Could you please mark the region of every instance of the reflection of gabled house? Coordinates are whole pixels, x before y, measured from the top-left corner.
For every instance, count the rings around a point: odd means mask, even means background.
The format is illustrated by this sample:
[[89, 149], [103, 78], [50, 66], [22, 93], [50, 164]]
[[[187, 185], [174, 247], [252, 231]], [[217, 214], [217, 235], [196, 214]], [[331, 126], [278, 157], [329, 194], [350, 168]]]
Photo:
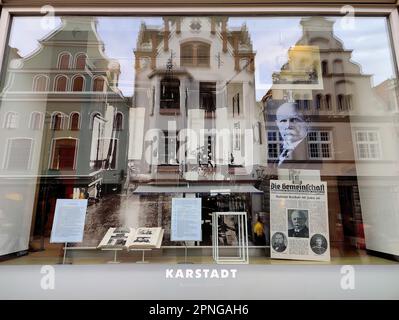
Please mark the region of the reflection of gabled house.
[[[145, 220], [141, 224], [155, 225], [161, 221], [166, 230], [165, 238], [168, 239], [169, 227], [167, 223], [170, 211], [168, 193], [186, 193], [202, 197], [204, 226], [203, 239], [207, 245], [210, 240], [210, 212], [220, 210], [235, 210], [248, 208], [251, 194], [258, 191], [253, 186], [257, 166], [266, 160], [265, 141], [260, 138], [264, 130], [262, 113], [256, 102], [255, 92], [254, 63], [255, 54], [246, 26], [231, 29], [227, 25], [227, 18], [209, 17], [165, 17], [163, 25], [153, 26], [142, 24], [135, 49], [135, 90], [133, 106], [131, 110], [131, 129], [129, 155], [129, 162], [139, 168], [140, 173], [136, 178], [149, 184], [136, 189], [137, 194], [152, 193], [157, 197], [157, 207], [140, 210]], [[223, 199], [208, 197], [222, 189], [232, 193]], [[253, 210], [262, 210], [254, 205]]]
[[[285, 91], [282, 84], [273, 85], [263, 99], [268, 133], [268, 163], [276, 162], [282, 150], [282, 140], [275, 122], [275, 113], [278, 106], [285, 100], [291, 99], [296, 101], [305, 119], [309, 121], [309, 131], [306, 142], [293, 158], [286, 161], [292, 168], [319, 170], [323, 180], [328, 180], [329, 196], [330, 228], [343, 228], [345, 236], [359, 236], [358, 231], [367, 207], [360, 208], [364, 179], [368, 177], [380, 178], [397, 172], [395, 163], [398, 159], [397, 148], [394, 144], [395, 139], [390, 138], [396, 133], [392, 120], [397, 107], [385, 104], [393, 97], [386, 95], [392, 93], [396, 98], [395, 85], [387, 82], [379, 88], [373, 88], [371, 76], [362, 73], [360, 66], [351, 60], [352, 50], [345, 49], [343, 44], [333, 33], [334, 22], [322, 17], [302, 18], [303, 37], [295, 44], [300, 47], [309, 46], [318, 48], [320, 59], [320, 72], [318, 76], [322, 83], [322, 88], [303, 88], [297, 89], [295, 85], [287, 85]], [[341, 240], [340, 230], [331, 230], [330, 234]], [[282, 69], [289, 69], [286, 64]], [[289, 50], [295, 50], [295, 46]]]
[[261, 116], [255, 101], [254, 64], [254, 54], [250, 38], [245, 26], [236, 29], [227, 27], [227, 19], [217, 18], [172, 17], [164, 19], [164, 26], [148, 26], [142, 23], [135, 52], [135, 67], [136, 71], [134, 108], [130, 111], [133, 122], [129, 159], [135, 162], [148, 179], [159, 182], [164, 181], [225, 181], [240, 173], [243, 180], [251, 178], [253, 164], [259, 164], [264, 161], [261, 140]]
[[2, 162], [1, 171], [8, 175], [40, 176], [42, 201], [51, 195], [51, 188], [57, 189], [57, 196], [67, 198], [83, 196], [97, 198], [101, 184], [103, 191], [120, 188], [127, 165], [126, 149], [128, 136], [128, 122], [129, 108], [124, 98], [117, 88], [120, 70], [118, 63], [107, 58], [104, 54], [103, 44], [97, 34], [95, 18], [79, 17], [67, 17], [62, 19], [59, 27], [39, 41], [39, 45], [36, 51], [21, 59], [9, 58], [7, 77], [1, 94], [2, 102], [0, 110], [1, 128], [1, 145], [0, 158]]

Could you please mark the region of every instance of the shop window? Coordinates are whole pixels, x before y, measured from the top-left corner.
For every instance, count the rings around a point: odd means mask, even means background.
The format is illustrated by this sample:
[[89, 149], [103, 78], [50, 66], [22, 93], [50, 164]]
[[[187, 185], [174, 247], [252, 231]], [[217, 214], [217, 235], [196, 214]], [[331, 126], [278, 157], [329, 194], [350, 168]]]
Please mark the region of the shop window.
[[309, 159], [332, 159], [332, 148], [331, 131], [310, 131], [308, 134], [308, 153]]
[[84, 70], [86, 65], [86, 54], [78, 54], [76, 58], [75, 69], [80, 70]]
[[53, 139], [52, 145], [51, 160], [49, 169], [54, 170], [74, 170], [75, 166], [77, 150], [77, 139], [69, 138], [60, 138], [58, 139]]
[[188, 42], [190, 43], [185, 43], [181, 45], [180, 50], [181, 54], [180, 58], [181, 62], [181, 66], [196, 67], [210, 67], [210, 45], [206, 43], [200, 42]]
[[105, 82], [103, 77], [99, 76], [101, 77], [96, 77], [93, 82], [93, 91], [98, 92], [103, 92], [104, 90], [104, 86]]
[[67, 91], [68, 78], [66, 76], [60, 75], [62, 76], [57, 76], [55, 80], [55, 86], [54, 91], [59, 92], [63, 92]]
[[160, 94], [160, 108], [161, 112], [165, 110], [176, 109], [180, 110], [180, 82], [178, 79], [174, 78], [163, 78], [165, 79], [161, 80], [160, 87], [161, 91]]
[[33, 141], [34, 140], [27, 138], [14, 138], [8, 140], [7, 158], [7, 162], [5, 168], [11, 170], [28, 170], [30, 167], [30, 163]]
[[114, 122], [113, 126], [115, 131], [119, 131], [123, 130], [123, 114], [121, 112], [117, 112], [114, 118]]
[[72, 87], [74, 92], [80, 92], [84, 90], [84, 78], [81, 76], [76, 76], [73, 80], [73, 82]]
[[76, 112], [75, 112], [70, 115], [70, 130], [79, 130], [80, 128], [80, 114]]
[[[323, 16], [315, 12], [309, 16], [242, 16], [238, 13], [233, 17], [168, 15], [162, 24], [162, 17], [118, 17], [72, 16], [56, 17], [62, 22], [51, 30], [42, 30], [39, 19], [20, 17], [10, 19], [10, 42], [5, 44], [3, 77], [0, 113], [2, 126], [15, 130], [3, 130], [5, 143], [0, 165], [5, 169], [36, 169], [28, 174], [10, 172], [6, 186], [21, 184], [25, 193], [21, 195], [5, 190], [0, 196], [6, 203], [19, 202], [24, 209], [2, 206], [0, 212], [11, 220], [18, 215], [36, 219], [32, 224], [24, 223], [26, 240], [21, 241], [19, 228], [9, 233], [6, 245], [24, 242], [24, 247], [6, 253], [29, 250], [29, 239], [34, 249], [49, 241], [56, 201], [77, 196], [73, 189], [82, 189], [78, 196], [88, 197], [88, 218], [82, 243], [73, 244], [84, 248], [96, 248], [109, 227], [124, 225], [125, 209], [137, 219], [137, 226], [162, 226], [164, 233], [162, 247], [171, 245], [184, 248], [183, 244], [171, 240], [172, 197], [201, 197], [202, 240], [196, 242], [194, 247], [212, 246], [212, 240], [219, 236], [216, 228], [212, 228], [212, 213], [222, 211], [247, 212], [248, 247], [261, 245], [268, 250], [250, 249], [257, 257], [253, 262], [267, 263], [278, 250], [284, 250], [288, 257], [328, 260], [311, 240], [316, 233], [324, 237], [333, 262], [367, 256], [366, 247], [397, 255], [388, 242], [398, 237], [397, 211], [397, 183], [392, 177], [398, 165], [396, 154], [398, 142], [396, 119], [397, 104], [395, 68], [386, 17], [357, 17], [368, 30], [357, 30], [358, 37], [339, 27], [340, 16]], [[270, 180], [308, 181], [306, 175], [317, 172], [317, 179], [310, 177], [314, 185], [323, 182], [329, 202], [315, 204], [309, 196], [305, 201], [299, 201], [307, 191], [292, 187], [292, 201], [271, 202]], [[309, 237], [301, 240], [289, 236], [292, 220], [287, 211], [309, 204], [306, 215]], [[378, 42], [378, 61], [371, 56], [367, 44]], [[140, 27], [125, 38], [127, 20]], [[34, 94], [37, 99], [29, 99], [27, 91], [56, 91], [50, 95]], [[320, 208], [328, 212], [329, 225], [319, 220]], [[106, 261], [105, 252], [97, 250], [98, 261]], [[155, 261], [170, 261], [170, 257], [161, 253]], [[282, 244], [273, 242], [273, 234], [277, 231]], [[48, 253], [56, 263], [60, 251]], [[368, 257], [354, 262], [382, 261]], [[278, 216], [280, 227], [273, 228], [273, 219]], [[42, 232], [42, 217], [46, 217], [46, 233]], [[376, 211], [392, 219], [377, 219]], [[67, 251], [67, 260], [74, 262], [76, 257]], [[130, 52], [130, 58], [123, 62], [124, 52]], [[33, 181], [22, 185], [22, 176]], [[110, 24], [117, 33], [107, 34]], [[348, 197], [345, 190], [358, 190]], [[253, 67], [240, 69], [248, 61]], [[222, 237], [231, 244], [224, 229]], [[124, 260], [134, 262], [135, 258], [126, 256]], [[351, 118], [345, 110], [355, 110]], [[73, 57], [67, 52], [73, 45]], [[364, 237], [363, 229], [371, 235]], [[7, 140], [18, 137], [22, 140]]]
[[355, 133], [356, 137], [357, 153], [359, 160], [377, 160], [381, 158], [380, 149], [380, 145], [379, 132], [374, 130], [357, 130]]
[[61, 53], [59, 56], [58, 65], [58, 69], [62, 70], [66, 70], [70, 68], [71, 56], [69, 53]]
[[43, 75], [39, 75], [34, 78], [33, 89], [33, 91], [38, 92], [44, 92], [48, 91], [49, 82], [49, 78], [48, 77]]
[[207, 114], [213, 114], [216, 109], [216, 83], [214, 82], [200, 82], [200, 90], [199, 94], [200, 104], [199, 102], [200, 109], [204, 109]]
[[267, 135], [268, 143], [267, 141], [268, 153], [268, 159], [273, 160], [278, 159], [280, 154], [283, 150], [283, 140], [278, 130], [269, 130], [267, 131]]
[[43, 125], [43, 114], [40, 112], [32, 112], [30, 118], [29, 128], [33, 130], [38, 130], [42, 129]]
[[7, 112], [5, 118], [3, 127], [7, 129], [14, 129], [18, 128], [18, 114], [15, 112]]

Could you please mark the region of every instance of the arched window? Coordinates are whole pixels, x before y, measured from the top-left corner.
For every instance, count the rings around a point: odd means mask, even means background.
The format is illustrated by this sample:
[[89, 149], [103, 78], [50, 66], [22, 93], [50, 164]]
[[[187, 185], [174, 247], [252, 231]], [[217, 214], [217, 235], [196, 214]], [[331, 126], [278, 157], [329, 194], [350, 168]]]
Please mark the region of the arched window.
[[75, 68], [78, 70], [84, 70], [86, 65], [86, 54], [82, 53], [80, 54], [78, 54], [76, 58]]
[[347, 94], [345, 97], [345, 101], [347, 110], [353, 110], [353, 99], [351, 94]]
[[75, 113], [71, 113], [70, 118], [70, 130], [79, 130], [80, 128], [80, 114], [77, 112], [73, 112]]
[[331, 109], [331, 96], [330, 94], [326, 94], [326, 109], [329, 110]]
[[4, 128], [9, 129], [16, 129], [18, 126], [18, 114], [15, 112], [7, 112], [6, 116], [5, 117]]
[[341, 111], [345, 110], [345, 102], [344, 95], [340, 94], [337, 96], [338, 110]]
[[71, 53], [66, 53], [61, 53], [59, 56], [58, 64], [58, 68], [62, 70], [65, 70], [70, 68], [71, 55], [70, 54]]
[[72, 91], [76, 92], [80, 92], [83, 91], [84, 87], [84, 78], [82, 76], [78, 76], [73, 79]]
[[96, 77], [93, 82], [93, 91], [99, 92], [103, 92], [104, 90], [104, 84], [105, 82], [103, 77]]
[[322, 75], [325, 76], [329, 73], [328, 68], [328, 61], [324, 60], [323, 62], [322, 60]]
[[62, 113], [58, 112], [57, 112], [53, 114], [51, 120], [51, 129], [54, 130], [63, 130], [64, 128], [64, 123], [65, 117]]
[[99, 122], [99, 120], [103, 119], [101, 113], [97, 112], [95, 112], [91, 115], [90, 128], [91, 129], [96, 128], [95, 123]]
[[42, 129], [43, 125], [43, 114], [40, 112], [39, 112], [36, 111], [31, 113], [30, 120], [29, 128], [33, 130], [38, 130]]
[[77, 149], [77, 139], [71, 138], [62, 138], [58, 139], [53, 139], [51, 156], [50, 169], [55, 170], [74, 170], [75, 168]]
[[315, 106], [316, 110], [318, 110], [322, 109], [322, 96], [321, 94], [317, 94], [316, 97], [315, 102]]
[[303, 105], [304, 110], [308, 110], [310, 108], [310, 104], [309, 95], [305, 94], [304, 96]]
[[180, 109], [180, 82], [178, 79], [174, 78], [166, 78], [162, 79], [160, 84], [161, 88], [160, 93], [160, 109]]
[[210, 58], [210, 45], [208, 44], [202, 43], [198, 43], [197, 46], [197, 66], [201, 66], [205, 67], [209, 66]]
[[119, 131], [123, 130], [123, 114], [121, 112], [117, 112], [114, 119], [114, 122], [113, 126], [115, 131]]
[[181, 66], [202, 67], [210, 67], [210, 45], [206, 43], [198, 41], [195, 41], [182, 44], [180, 49], [181, 53]]
[[63, 92], [67, 91], [67, 87], [68, 79], [67, 77], [62, 75], [63, 76], [57, 76], [55, 80], [55, 82], [54, 91], [59, 92]]
[[34, 78], [33, 89], [33, 91], [40, 92], [44, 92], [48, 91], [48, 87], [49, 81], [48, 77], [43, 75], [39, 75]]

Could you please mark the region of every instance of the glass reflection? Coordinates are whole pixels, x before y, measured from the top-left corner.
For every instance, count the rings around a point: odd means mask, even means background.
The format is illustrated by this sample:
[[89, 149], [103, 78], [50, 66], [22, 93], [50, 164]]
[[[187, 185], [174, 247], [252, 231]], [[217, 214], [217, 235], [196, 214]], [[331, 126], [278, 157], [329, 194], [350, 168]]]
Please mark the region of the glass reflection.
[[89, 202], [83, 246], [96, 246], [110, 226], [161, 227], [165, 229], [163, 245], [182, 245], [170, 241], [171, 198], [184, 196], [202, 198], [202, 241], [191, 245], [211, 246], [211, 213], [217, 211], [247, 211], [251, 246], [269, 246], [269, 180], [284, 176], [284, 169], [295, 170], [305, 177], [315, 171], [328, 185], [330, 237], [333, 257], [363, 254], [360, 248], [397, 255], [399, 216], [397, 209], [398, 172], [397, 125], [397, 86], [385, 18], [356, 18], [356, 28], [348, 30], [334, 17], [249, 18], [170, 16], [154, 18], [58, 17], [53, 30], [42, 30], [39, 19], [31, 17], [14, 18], [2, 78], [0, 116], [1, 125], [0, 242], [0, 255], [28, 249], [28, 245], [45, 248], [51, 231], [56, 199], [64, 198], [88, 198]]

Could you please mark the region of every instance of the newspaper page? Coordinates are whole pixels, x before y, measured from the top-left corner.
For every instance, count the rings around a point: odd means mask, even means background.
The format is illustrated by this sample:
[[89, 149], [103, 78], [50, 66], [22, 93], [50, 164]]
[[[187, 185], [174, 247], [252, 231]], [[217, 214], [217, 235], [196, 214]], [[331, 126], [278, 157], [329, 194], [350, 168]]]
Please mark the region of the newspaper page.
[[161, 236], [163, 235], [161, 227], [157, 227], [149, 228], [142, 227], [137, 229], [136, 228], [136, 232], [134, 236], [131, 240], [129, 239], [128, 247], [133, 248], [137, 247], [138, 248], [153, 248], [157, 247], [158, 244]]
[[120, 227], [116, 228], [109, 228], [97, 248], [107, 249], [126, 248], [154, 248], [158, 246], [160, 239], [163, 235], [162, 229], [161, 227], [149, 228], [142, 227], [137, 229], [124, 227]]
[[136, 231], [132, 228], [123, 227], [119, 227], [117, 228], [109, 228], [98, 246], [98, 248], [110, 249], [113, 248], [125, 248], [129, 242], [129, 239], [132, 238]]
[[328, 224], [327, 189], [327, 183], [314, 181], [295, 183], [289, 180], [270, 180], [270, 204], [271, 252], [271, 258], [286, 259], [330, 261], [330, 256], [329, 229]]

